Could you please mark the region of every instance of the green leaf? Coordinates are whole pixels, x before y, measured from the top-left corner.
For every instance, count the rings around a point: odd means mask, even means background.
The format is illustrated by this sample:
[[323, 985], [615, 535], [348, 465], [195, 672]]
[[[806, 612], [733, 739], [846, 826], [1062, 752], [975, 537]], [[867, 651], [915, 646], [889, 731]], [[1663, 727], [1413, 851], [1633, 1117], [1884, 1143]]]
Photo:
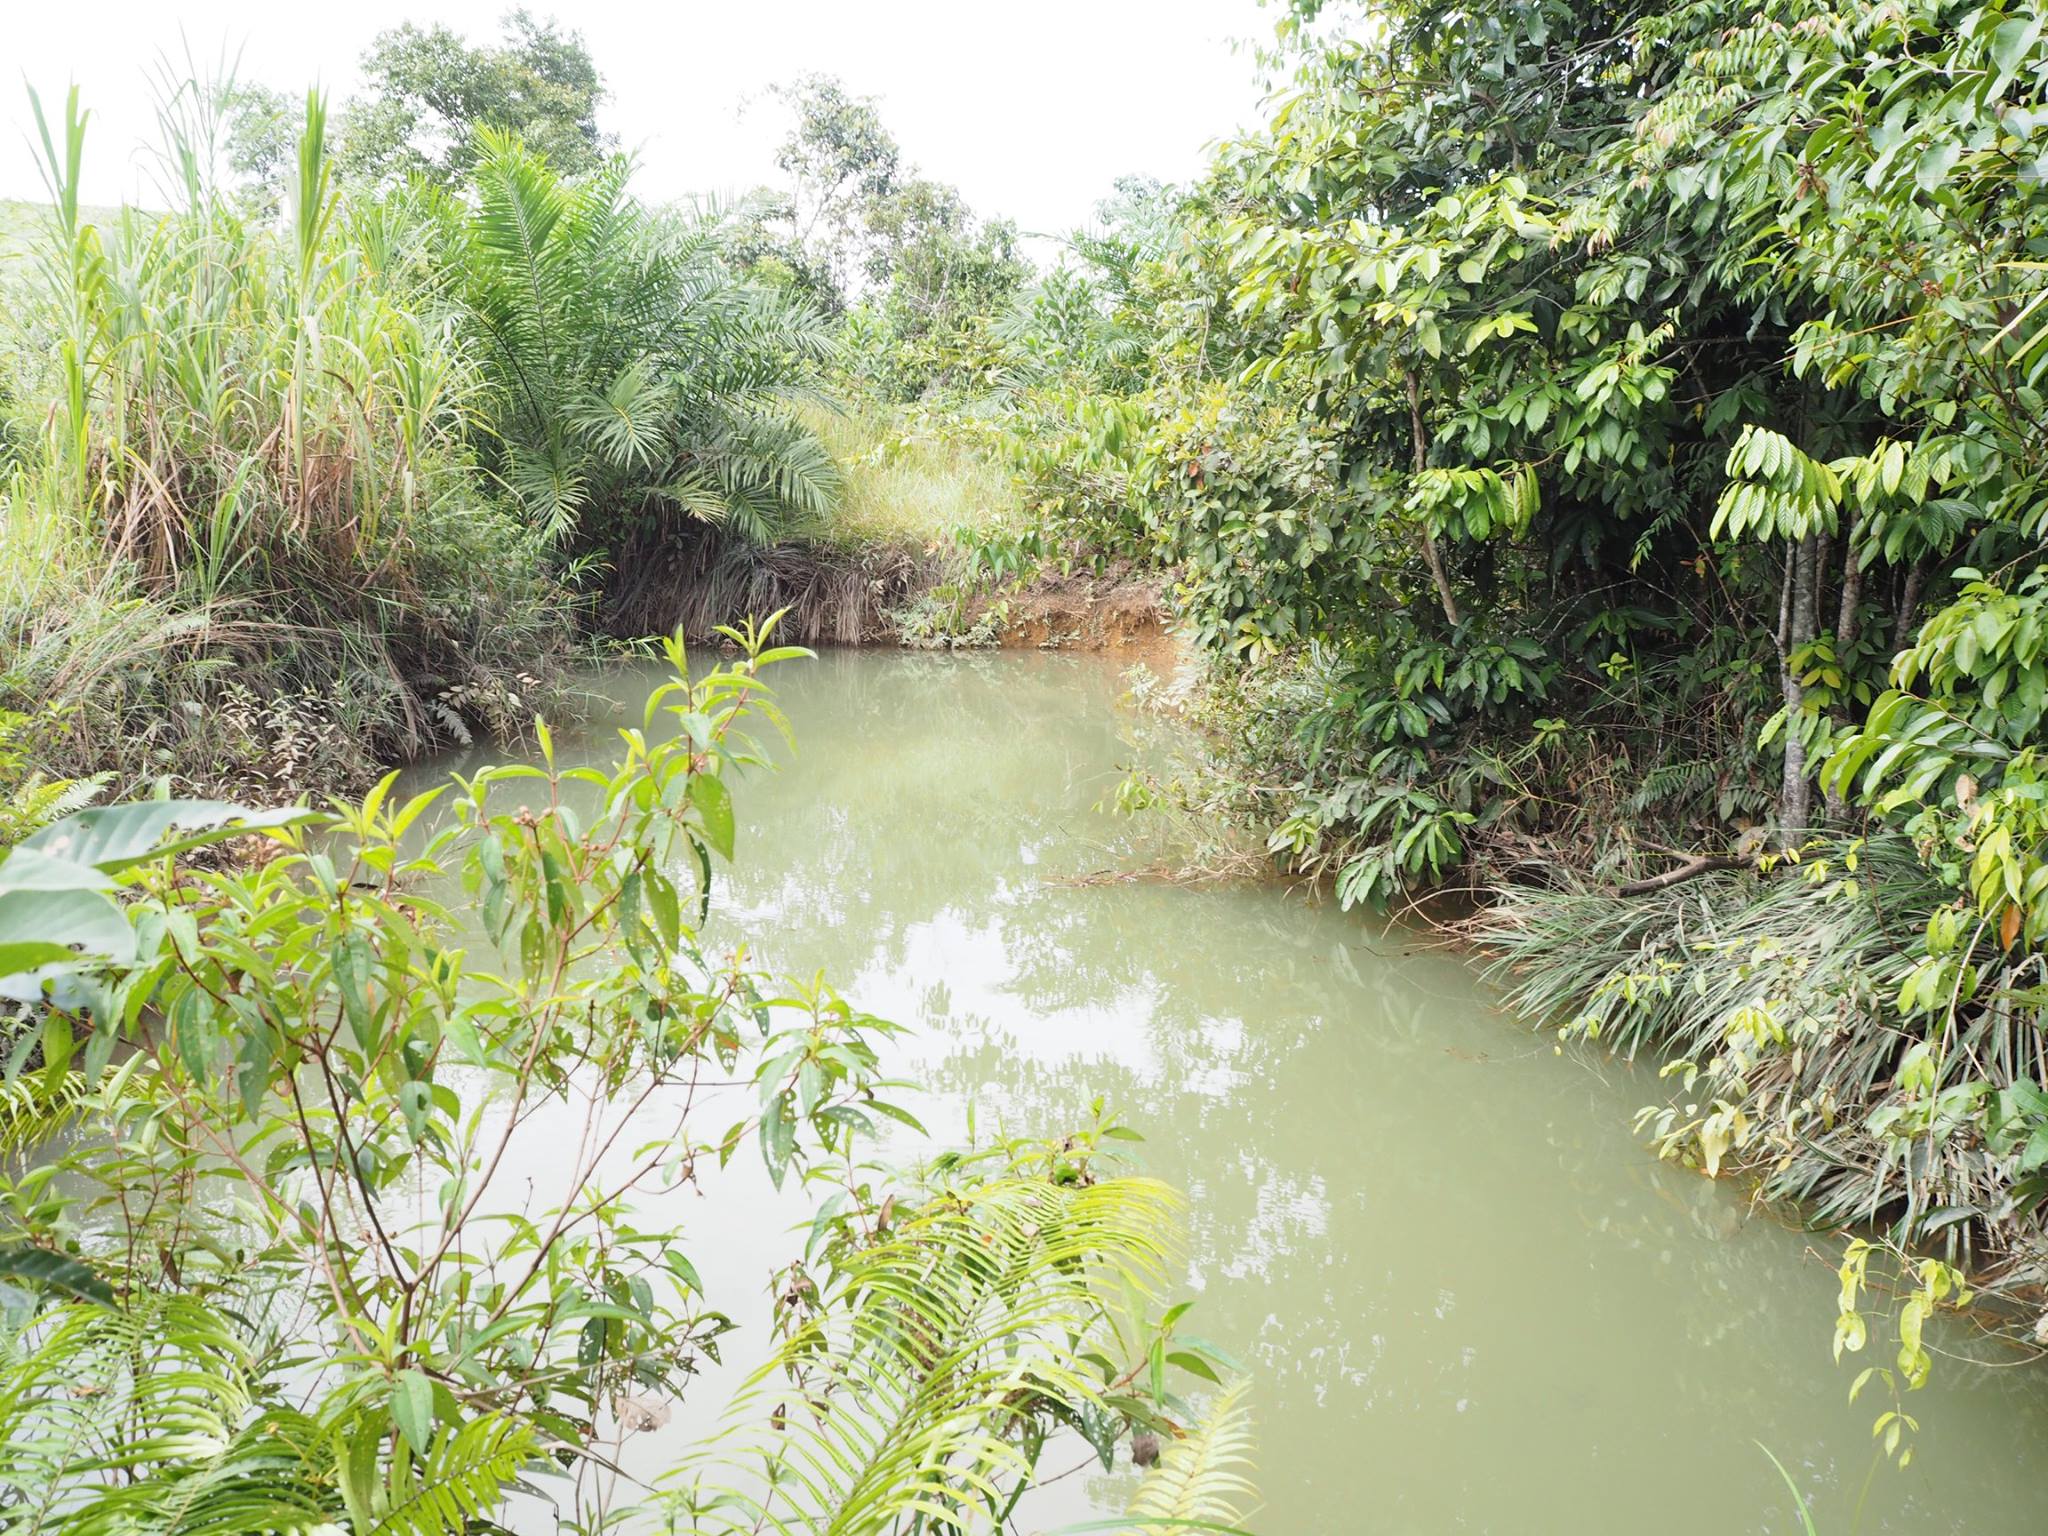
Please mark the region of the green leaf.
[[302, 806], [273, 810], [255, 810], [224, 802], [167, 800], [126, 803], [88, 809], [53, 823], [24, 840], [20, 847], [113, 874], [132, 865], [256, 831], [326, 819]]
[[479, 1067], [486, 1065], [487, 1058], [484, 1046], [473, 1021], [464, 1013], [452, 1013], [442, 1021], [442, 1031], [444, 1038], [453, 1044], [466, 1062]]
[[87, 889], [0, 890], [0, 975], [16, 974], [41, 966], [74, 961], [81, 955], [120, 962], [134, 958], [135, 935], [122, 909], [109, 896]]
[[764, 1160], [774, 1185], [779, 1189], [791, 1158], [794, 1146], [796, 1125], [789, 1094], [786, 1090], [777, 1095], [761, 1119], [760, 1138]]
[[434, 1416], [432, 1382], [418, 1370], [408, 1368], [400, 1371], [394, 1379], [390, 1404], [391, 1419], [417, 1454], [425, 1455], [431, 1445]]
[[700, 1296], [704, 1294], [703, 1284], [693, 1263], [687, 1256], [674, 1249], [665, 1249], [663, 1255], [664, 1263], [680, 1283]]
[[1999, 88], [2014, 75], [2025, 56], [2038, 39], [2043, 24], [2038, 18], [2014, 17], [2003, 21], [1994, 31], [1990, 49], [1991, 60], [1999, 73]]
[[[0, 977], [22, 975], [45, 967], [76, 959], [75, 953], [56, 944], [32, 941], [18, 942], [0, 941]], [[15, 991], [0, 991], [0, 996], [18, 996]]]
[[43, 1249], [17, 1245], [0, 1249], [0, 1277], [13, 1278], [37, 1287], [58, 1290], [98, 1305], [112, 1307], [116, 1301], [111, 1288], [88, 1266], [73, 1258]]
[[1167, 1354], [1167, 1362], [1213, 1384], [1220, 1384], [1220, 1378], [1207, 1361], [1198, 1355], [1183, 1351], [1178, 1351]]
[[115, 883], [110, 876], [97, 868], [22, 847], [0, 856], [0, 891], [21, 890], [81, 890], [104, 891], [113, 889]]
[[1959, 144], [1947, 141], [1931, 146], [1922, 156], [1915, 171], [1916, 181], [1922, 190], [1930, 193], [1938, 190], [1961, 157], [1962, 150]]
[[333, 958], [333, 975], [342, 1000], [344, 1011], [359, 1049], [367, 1055], [371, 1050], [373, 1039], [373, 1024], [367, 993], [371, 956], [368, 942], [361, 933], [350, 931], [337, 946]]
[[721, 777], [710, 773], [697, 773], [691, 777], [689, 791], [691, 801], [698, 811], [707, 840], [725, 859], [732, 859], [735, 839], [734, 818], [729, 791]]

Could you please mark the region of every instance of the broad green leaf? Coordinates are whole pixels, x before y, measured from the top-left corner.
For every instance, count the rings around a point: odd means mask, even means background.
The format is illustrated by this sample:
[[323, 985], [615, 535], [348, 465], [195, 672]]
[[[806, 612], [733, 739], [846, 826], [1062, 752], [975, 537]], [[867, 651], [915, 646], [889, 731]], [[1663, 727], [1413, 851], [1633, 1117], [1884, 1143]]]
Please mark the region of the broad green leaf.
[[729, 790], [721, 777], [710, 773], [697, 773], [691, 777], [689, 789], [691, 801], [698, 811], [707, 841], [728, 861], [733, 857], [735, 838], [734, 817]]
[[219, 801], [144, 801], [89, 808], [44, 827], [21, 843], [21, 848], [113, 873], [142, 862], [257, 831], [324, 820], [319, 814], [301, 807], [261, 811]]
[[1933, 192], [1940, 188], [1960, 158], [1962, 151], [1960, 144], [1945, 141], [1929, 148], [1922, 156], [1916, 168], [1916, 180], [1922, 191]]
[[368, 999], [368, 985], [372, 959], [369, 943], [361, 933], [351, 931], [337, 944], [333, 957], [333, 973], [347, 1019], [358, 1048], [367, 1055], [371, 1051], [373, 1039], [373, 1020]]
[[795, 1144], [796, 1123], [790, 1096], [786, 1090], [776, 1096], [762, 1116], [759, 1132], [764, 1161], [775, 1186], [779, 1189], [791, 1158]]
[[54, 1289], [102, 1306], [114, 1306], [115, 1298], [110, 1287], [89, 1267], [76, 1259], [48, 1250], [20, 1245], [0, 1248], [0, 1278], [12, 1278], [40, 1288]]
[[135, 954], [135, 934], [120, 907], [104, 893], [85, 889], [34, 889], [30, 890], [0, 890], [0, 975], [14, 974], [46, 965], [69, 962], [82, 956], [122, 963]]
[[418, 1370], [409, 1368], [399, 1371], [393, 1382], [390, 1406], [392, 1420], [417, 1454], [425, 1455], [431, 1444], [434, 1418], [432, 1382]]
[[12, 890], [80, 890], [105, 891], [114, 888], [114, 881], [107, 873], [91, 865], [49, 855], [29, 847], [19, 847], [0, 856], [0, 892]]

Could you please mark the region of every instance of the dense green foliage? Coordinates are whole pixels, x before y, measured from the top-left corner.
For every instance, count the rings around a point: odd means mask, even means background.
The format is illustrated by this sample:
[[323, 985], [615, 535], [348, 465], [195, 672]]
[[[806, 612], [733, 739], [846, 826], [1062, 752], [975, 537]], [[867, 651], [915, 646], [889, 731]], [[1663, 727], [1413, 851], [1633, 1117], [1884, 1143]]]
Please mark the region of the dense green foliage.
[[665, 508], [768, 542], [796, 520], [820, 518], [836, 504], [838, 471], [806, 425], [789, 411], [788, 390], [829, 353], [829, 339], [806, 306], [737, 279], [725, 258], [720, 221], [651, 212], [628, 197], [629, 164], [614, 160], [581, 181], [569, 182], [540, 154], [515, 138], [484, 132], [474, 182], [475, 208], [462, 213], [454, 263], [466, 318], [489, 385], [483, 409], [499, 472], [545, 540], [580, 552], [605, 548]]
[[[1217, 1373], [1154, 1299], [1168, 1279], [1176, 1197], [1117, 1165], [1108, 1145], [1128, 1133], [1102, 1117], [1063, 1139], [949, 1151], [906, 1180], [872, 1160], [881, 1127], [911, 1119], [877, 1057], [892, 1027], [852, 1008], [820, 980], [785, 982], [699, 947], [715, 866], [735, 851], [734, 784], [762, 759], [753, 732], [782, 725], [765, 670], [797, 653], [744, 633], [738, 663], [689, 680], [681, 647], [613, 770], [555, 768], [507, 766], [401, 801], [390, 781], [332, 816], [158, 800], [83, 811], [48, 825], [0, 861], [0, 989], [45, 1003], [11, 1060], [8, 1087], [42, 1095], [9, 1117], [12, 1144], [75, 1122], [88, 1134], [0, 1172], [0, 1523], [26, 1530], [459, 1532], [498, 1525], [515, 1488], [541, 1491], [566, 1529], [605, 1529], [626, 1516], [693, 1530], [997, 1531], [1028, 1488], [1052, 1431], [1074, 1430], [1109, 1464], [1119, 1437], [1189, 1419], [1169, 1376]], [[649, 1207], [716, 1182], [743, 1151], [774, 1181], [814, 1187], [818, 1213], [775, 1285], [771, 1332], [722, 1429], [647, 1491], [612, 1468], [618, 1441], [658, 1423], [752, 1308], [708, 1296], [684, 1234]], [[1242, 1406], [1231, 1396], [1212, 1429], [1163, 1466], [1134, 1523], [1178, 1513], [1228, 1521], [1241, 1498]], [[272, 857], [215, 873], [179, 861], [200, 846], [251, 834], [273, 838]], [[454, 813], [432, 837], [408, 836], [443, 795]], [[522, 1164], [510, 1151], [539, 1134], [561, 1157]]]
[[808, 75], [780, 91], [793, 117], [776, 159], [791, 182], [785, 191], [765, 194], [750, 212], [755, 236], [747, 247], [754, 272], [806, 296], [826, 312], [845, 317], [849, 374], [864, 388], [894, 402], [967, 381], [985, 359], [990, 325], [1024, 284], [1029, 270], [1019, 253], [1014, 225], [978, 218], [954, 188], [920, 175], [907, 161], [873, 99], [852, 95], [834, 78]]
[[170, 146], [185, 173], [185, 206], [156, 219], [127, 213], [109, 228], [85, 222], [75, 200], [87, 124], [75, 98], [43, 126], [53, 206], [12, 320], [18, 334], [11, 388], [9, 522], [28, 536], [11, 546], [0, 699], [63, 730], [45, 744], [55, 762], [201, 774], [238, 769], [230, 718], [249, 720], [249, 760], [274, 750], [282, 790], [362, 775], [365, 747], [402, 753], [447, 732], [517, 727], [558, 656], [556, 600], [518, 527], [494, 501], [476, 468], [466, 412], [477, 378], [432, 290], [429, 231], [396, 208], [346, 202], [332, 183], [321, 102], [308, 100], [284, 228], [239, 211], [206, 182], [199, 146], [181, 137]]
[[667, 632], [685, 612], [692, 573], [717, 563], [746, 570], [757, 547], [818, 534], [841, 498], [842, 473], [799, 408], [815, 397], [835, 344], [807, 301], [746, 275], [742, 225], [724, 212], [649, 209], [629, 194], [630, 164], [528, 119], [554, 99], [520, 74], [589, 71], [578, 44], [516, 15], [520, 58], [474, 57], [440, 34], [386, 38], [373, 53], [372, 77], [433, 65], [481, 95], [437, 130], [458, 135], [462, 153], [429, 176], [357, 164], [362, 115], [395, 92], [353, 105], [339, 155], [319, 96], [291, 108], [261, 86], [167, 80], [160, 115], [176, 204], [168, 213], [93, 215], [77, 203], [88, 123], [75, 97], [40, 122], [51, 205], [0, 275], [11, 301], [0, 372], [7, 536], [0, 572], [0, 707], [22, 716], [40, 767], [76, 777], [109, 770], [128, 784], [161, 774], [262, 799], [370, 781], [377, 765], [442, 742], [517, 735], [535, 705], [553, 701], [579, 631]]
[[[459, 789], [470, 843], [415, 851], [381, 793], [340, 821], [356, 870], [296, 830], [282, 859], [234, 874], [55, 856], [103, 779], [164, 775], [274, 803], [440, 741], [520, 732], [583, 630], [634, 636], [797, 603], [806, 636], [987, 641], [1002, 615], [970, 590], [1086, 567], [1155, 576], [1202, 661], [1207, 758], [1183, 783], [1135, 786], [1258, 826], [1275, 861], [1378, 909], [1458, 888], [1526, 1010], [1572, 1036], [1667, 1057], [1675, 1094], [1642, 1116], [1660, 1151], [1865, 1232], [1845, 1258], [1838, 1350], [1863, 1348], [1872, 1238], [1917, 1255], [1902, 1305], [1893, 1404], [1927, 1375], [1920, 1323], [1979, 1282], [2028, 1331], [2048, 1279], [2048, 1054], [2039, 975], [2048, 939], [2048, 448], [2048, 19], [2034, 0], [1293, 0], [1267, 60], [1289, 83], [1191, 187], [1126, 180], [1049, 270], [909, 161], [874, 102], [823, 76], [786, 86], [785, 185], [725, 210], [647, 208], [595, 122], [603, 82], [575, 36], [516, 12], [495, 49], [409, 26], [380, 38], [333, 151], [324, 109], [251, 86], [175, 87], [165, 115], [181, 195], [168, 214], [93, 220], [77, 204], [84, 124], [74, 100], [42, 136], [53, 201], [0, 350], [7, 548], [0, 556], [0, 846], [0, 918], [1, 957], [61, 981], [9, 1079], [40, 1049], [46, 1098], [0, 1118], [159, 1129], [74, 1154], [73, 1171], [183, 1224], [223, 1180], [259, 1226], [251, 1248], [137, 1228], [116, 1257], [75, 1242], [31, 1174], [14, 1185], [17, 1273], [71, 1299], [20, 1332], [9, 1431], [55, 1437], [42, 1493], [114, 1529], [150, 1500], [275, 1493], [316, 1519], [454, 1529], [535, 1465], [585, 1445], [617, 1393], [675, 1389], [722, 1329], [681, 1254], [602, 1199], [482, 1260], [459, 1244], [497, 1128], [439, 1067], [456, 1055], [511, 1095], [574, 1097], [593, 1072], [619, 1114], [701, 1065], [754, 1062], [764, 1110], [722, 1141], [676, 1133], [678, 1180], [754, 1135], [772, 1173], [854, 1167], [886, 1029], [822, 992], [705, 970], [659, 855], [731, 853], [724, 731], [760, 701], [750, 669], [676, 699], [687, 751], [635, 736], [617, 777], [546, 776], [547, 809], [508, 817], [484, 778]], [[691, 1526], [881, 1529], [904, 1513], [999, 1524], [1056, 1425], [1096, 1442], [1162, 1411], [1164, 1343], [1128, 1358], [1107, 1281], [1158, 1287], [1167, 1197], [1096, 1168], [1098, 1125], [1077, 1141], [944, 1163], [891, 1199], [870, 1169], [818, 1230], [781, 1307], [785, 1347], [739, 1411], [750, 1463], [710, 1446], [668, 1511]], [[85, 1493], [56, 1401], [60, 1353], [120, 1368], [140, 1350], [238, 1407], [192, 1455], [190, 1396], [117, 1382], [145, 1450]], [[1141, 1506], [1153, 1518], [1230, 1518], [1241, 1435], [1230, 1399], [1212, 1432], [1175, 1448]], [[293, 1267], [321, 1276], [322, 1406], [287, 1409], [281, 1382], [304, 1369], [257, 1292]], [[496, 959], [457, 954], [454, 917], [400, 898], [397, 880], [463, 870]], [[424, 1177], [451, 1192], [416, 1233], [377, 1227], [391, 1193]], [[219, 832], [226, 806], [154, 813]], [[142, 1067], [112, 1072], [119, 1019]]]

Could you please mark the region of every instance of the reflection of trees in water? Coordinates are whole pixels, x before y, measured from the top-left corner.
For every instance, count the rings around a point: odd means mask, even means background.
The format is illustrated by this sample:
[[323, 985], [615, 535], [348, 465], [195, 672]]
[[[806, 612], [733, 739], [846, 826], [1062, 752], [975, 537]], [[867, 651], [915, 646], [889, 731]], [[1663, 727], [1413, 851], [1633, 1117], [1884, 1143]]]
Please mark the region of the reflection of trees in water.
[[[1244, 1358], [1259, 1380], [1262, 1482], [1305, 1530], [1366, 1492], [1426, 1524], [1463, 1511], [1480, 1530], [1522, 1508], [1571, 1508], [1537, 1492], [1558, 1467], [1619, 1458], [1610, 1492], [1617, 1499], [1684, 1468], [1727, 1480], [1701, 1502], [1729, 1520], [1753, 1520], [1770, 1484], [1754, 1476], [1752, 1435], [1843, 1489], [1860, 1483], [1871, 1410], [1845, 1403], [1849, 1374], [1832, 1369], [1825, 1347], [1827, 1276], [1782, 1232], [1727, 1225], [1731, 1193], [1651, 1160], [1624, 1135], [1550, 1142], [1543, 1131], [1560, 1120], [1613, 1126], [1626, 1106], [1554, 1059], [1474, 1063], [1401, 1044], [1391, 1053], [1359, 1040], [1377, 1018], [1313, 1019], [1270, 1036], [1169, 1005], [1170, 986], [1143, 1026], [1155, 1047], [1135, 1066], [1124, 1053], [1021, 1060], [1005, 1023], [961, 1017], [947, 1027], [955, 1045], [918, 1071], [941, 1099], [978, 1095], [980, 1125], [1039, 1130], [1070, 1122], [1099, 1092], [1148, 1137], [1136, 1159], [1188, 1191], [1188, 1267], [1202, 1294], [1190, 1325]], [[2038, 1391], [2013, 1418], [1958, 1379], [1924, 1395], [1928, 1416], [1949, 1426], [1945, 1486], [2009, 1476], [2044, 1423]], [[1933, 1492], [1892, 1478], [1877, 1497], [1893, 1522], [1939, 1514]], [[1414, 994], [1394, 1013], [1396, 1038], [1434, 1002]]]
[[[771, 916], [790, 964], [821, 965], [843, 982], [870, 963], [900, 964], [905, 930], [948, 911], [975, 926], [1055, 868], [1063, 850], [1096, 841], [1127, 844], [1129, 830], [1090, 809], [1112, 789], [1117, 739], [1112, 673], [1070, 658], [889, 658], [884, 661], [829, 655], [784, 674], [782, 696], [798, 738], [797, 756], [778, 775], [756, 776], [741, 789], [742, 856], [724, 905], [736, 924]], [[975, 683], [981, 672], [1002, 677], [1002, 686]]]

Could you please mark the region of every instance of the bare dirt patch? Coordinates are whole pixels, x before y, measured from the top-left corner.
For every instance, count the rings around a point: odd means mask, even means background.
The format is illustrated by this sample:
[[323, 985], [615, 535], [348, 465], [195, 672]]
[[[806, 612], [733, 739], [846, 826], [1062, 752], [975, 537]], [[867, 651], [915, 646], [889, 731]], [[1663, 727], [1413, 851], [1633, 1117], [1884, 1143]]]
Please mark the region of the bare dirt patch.
[[1168, 616], [1159, 578], [1116, 569], [1100, 574], [1043, 575], [1019, 590], [984, 600], [983, 608], [999, 607], [1005, 619], [1000, 642], [1006, 647], [1141, 650], [1172, 648], [1166, 629]]

